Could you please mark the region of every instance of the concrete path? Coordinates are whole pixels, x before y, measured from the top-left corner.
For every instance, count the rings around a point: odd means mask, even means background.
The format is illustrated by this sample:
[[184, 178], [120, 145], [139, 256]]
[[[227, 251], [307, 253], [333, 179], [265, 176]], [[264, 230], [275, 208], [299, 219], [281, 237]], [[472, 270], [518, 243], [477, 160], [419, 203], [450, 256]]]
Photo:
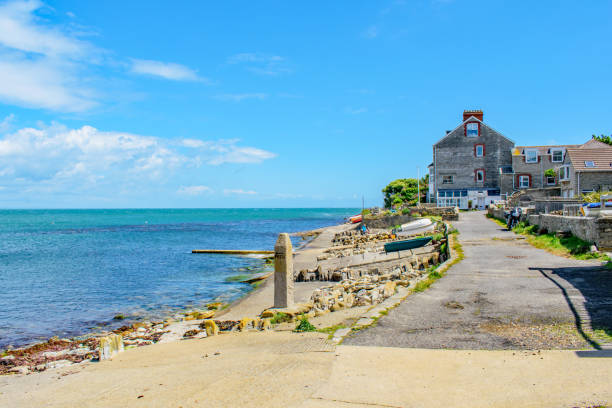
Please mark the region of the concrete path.
[[377, 325], [346, 338], [343, 344], [350, 345], [398, 347], [464, 349], [570, 349], [596, 346], [590, 328], [591, 319], [594, 326], [612, 331], [612, 272], [601, 269], [600, 262], [566, 259], [532, 247], [520, 236], [506, 230], [485, 217], [483, 212], [461, 213], [460, 221], [453, 223], [459, 230], [459, 240], [465, 253], [465, 259], [448, 270], [447, 275], [424, 292], [411, 295], [401, 305], [379, 320]]

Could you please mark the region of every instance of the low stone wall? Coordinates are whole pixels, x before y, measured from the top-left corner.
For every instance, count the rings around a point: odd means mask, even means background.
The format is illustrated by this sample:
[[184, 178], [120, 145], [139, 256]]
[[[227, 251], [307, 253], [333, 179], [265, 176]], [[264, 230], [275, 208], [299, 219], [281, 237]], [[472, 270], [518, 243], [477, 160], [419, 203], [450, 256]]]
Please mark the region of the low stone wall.
[[558, 198], [554, 199], [535, 199], [535, 214], [549, 213], [555, 211], [559, 211], [564, 210], [567, 205], [577, 205], [582, 204], [582, 200]]
[[414, 220], [418, 217], [425, 216], [441, 216], [443, 221], [456, 221], [459, 217], [459, 210], [455, 207], [431, 207], [420, 206], [416, 207], [406, 207], [399, 211], [404, 211], [408, 210], [409, 214], [399, 214], [387, 216], [365, 216], [363, 223], [369, 228], [386, 228], [407, 223]]
[[383, 216], [376, 218], [364, 218], [363, 223], [369, 228], [374, 228], [379, 229], [392, 227], [396, 225], [404, 224], [415, 220], [415, 217], [408, 215], [397, 214], [399, 215]]
[[504, 220], [505, 219], [504, 215], [504, 211], [506, 211], [502, 208], [495, 208], [489, 207], [488, 210], [488, 215], [495, 218], [502, 220]]
[[582, 217], [542, 214], [538, 215], [533, 215], [529, 216], [529, 224], [536, 225], [541, 229], [546, 229], [549, 233], [562, 232], [570, 232], [575, 236], [585, 241], [593, 243], [601, 250], [608, 250], [612, 249], [612, 217], [602, 217], [598, 218], [592, 217]]

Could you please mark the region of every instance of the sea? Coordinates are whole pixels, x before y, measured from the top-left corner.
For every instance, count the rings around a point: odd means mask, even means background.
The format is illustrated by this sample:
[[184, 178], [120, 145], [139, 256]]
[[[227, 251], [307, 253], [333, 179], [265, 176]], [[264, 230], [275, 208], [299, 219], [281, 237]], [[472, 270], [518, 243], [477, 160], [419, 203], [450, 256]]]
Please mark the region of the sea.
[[[322, 208], [318, 209], [126, 209], [72, 210], [0, 210], [0, 349], [10, 346], [17, 347], [45, 340], [53, 336], [72, 337], [114, 328], [132, 321], [167, 318], [189, 308], [197, 308], [216, 300], [231, 302], [252, 290], [251, 285], [232, 281], [232, 277], [260, 272], [266, 268], [262, 259], [254, 257], [204, 254], [191, 254], [192, 249], [255, 249], [272, 250], [279, 233], [304, 231], [338, 224], [359, 210], [348, 208]], [[295, 247], [302, 244], [301, 238], [293, 237]], [[126, 317], [122, 322], [113, 318], [120, 314]]]

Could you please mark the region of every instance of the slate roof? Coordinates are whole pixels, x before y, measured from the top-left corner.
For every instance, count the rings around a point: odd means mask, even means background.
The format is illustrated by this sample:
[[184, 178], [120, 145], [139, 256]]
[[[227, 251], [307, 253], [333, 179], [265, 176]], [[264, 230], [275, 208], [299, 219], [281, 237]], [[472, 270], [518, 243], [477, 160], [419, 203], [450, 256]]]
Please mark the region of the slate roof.
[[[573, 148], [567, 150], [568, 157], [576, 172], [612, 172], [612, 146], [606, 145], [606, 148]], [[595, 167], [586, 167], [585, 162], [587, 161], [592, 161], [595, 163]]]

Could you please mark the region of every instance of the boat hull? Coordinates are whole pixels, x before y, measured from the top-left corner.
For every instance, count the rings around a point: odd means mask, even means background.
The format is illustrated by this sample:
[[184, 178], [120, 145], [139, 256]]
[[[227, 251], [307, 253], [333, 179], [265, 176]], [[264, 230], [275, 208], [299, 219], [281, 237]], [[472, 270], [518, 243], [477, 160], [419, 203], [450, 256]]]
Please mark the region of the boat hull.
[[384, 247], [385, 252], [392, 252], [411, 249], [418, 248], [424, 246], [429, 243], [432, 239], [432, 237], [425, 237], [421, 238], [418, 238], [407, 240], [390, 242], [385, 244]]

